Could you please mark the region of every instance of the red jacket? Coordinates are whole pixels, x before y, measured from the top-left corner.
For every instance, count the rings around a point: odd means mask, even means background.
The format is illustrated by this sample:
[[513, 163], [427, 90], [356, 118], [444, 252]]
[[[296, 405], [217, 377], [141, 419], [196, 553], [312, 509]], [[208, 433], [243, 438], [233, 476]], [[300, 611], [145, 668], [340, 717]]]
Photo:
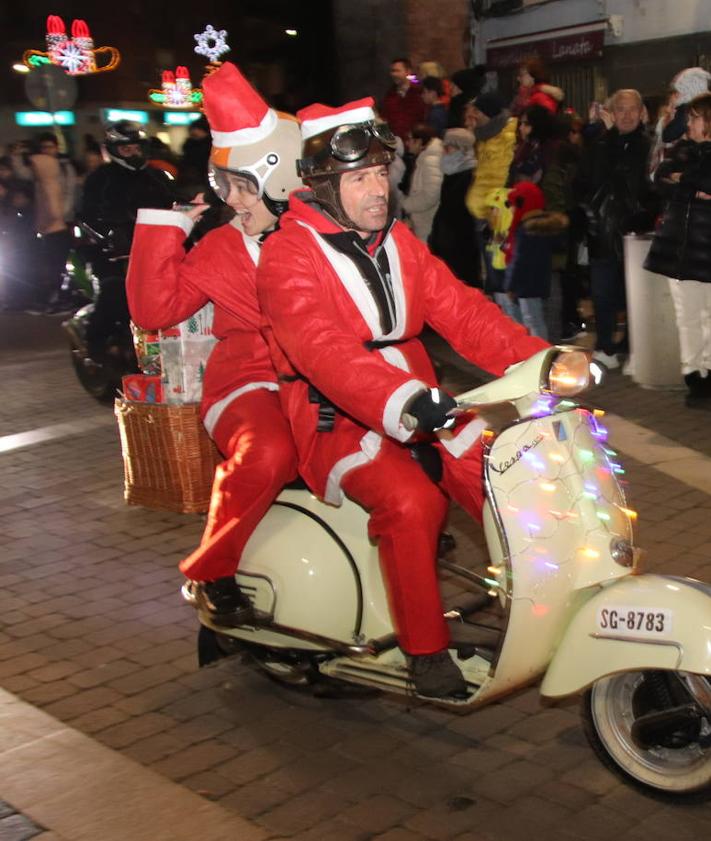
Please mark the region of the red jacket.
[[127, 276], [127, 291], [131, 317], [138, 326], [151, 330], [166, 328], [185, 320], [209, 301], [214, 301], [213, 332], [219, 341], [210, 355], [203, 384], [202, 416], [209, 433], [213, 429], [222, 410], [241, 393], [260, 387], [276, 390], [278, 385], [266, 343], [260, 332], [260, 315], [256, 292], [256, 267], [260, 246], [231, 223], [212, 230], [186, 255], [183, 244], [192, 227], [191, 221], [181, 213], [159, 210], [141, 210], [138, 215]]
[[405, 94], [401, 96], [393, 85], [384, 98], [381, 109], [381, 115], [388, 124], [393, 133], [405, 140], [408, 133], [415, 124], [424, 122], [425, 114], [425, 106], [422, 99], [420, 86], [411, 82]]
[[[282, 217], [281, 229], [265, 243], [257, 274], [257, 288], [276, 369], [282, 381], [280, 393], [299, 452], [300, 472], [315, 492], [334, 504], [341, 501], [340, 481], [347, 471], [376, 457], [383, 434], [403, 442], [412, 436], [399, 422], [404, 406], [415, 393], [437, 383], [432, 365], [418, 337], [426, 323], [451, 343], [453, 348], [482, 368], [500, 376], [512, 363], [523, 360], [547, 345], [508, 318], [478, 290], [466, 286], [401, 223], [396, 221], [379, 244], [388, 258], [395, 313], [392, 330], [383, 335], [376, 301], [351, 258], [334, 248], [323, 235], [343, 233], [308, 201], [309, 191], [291, 195], [289, 212]], [[331, 432], [317, 432], [319, 405], [310, 401], [309, 382], [340, 409]], [[398, 342], [382, 349], [369, 350], [364, 343], [375, 340]]]

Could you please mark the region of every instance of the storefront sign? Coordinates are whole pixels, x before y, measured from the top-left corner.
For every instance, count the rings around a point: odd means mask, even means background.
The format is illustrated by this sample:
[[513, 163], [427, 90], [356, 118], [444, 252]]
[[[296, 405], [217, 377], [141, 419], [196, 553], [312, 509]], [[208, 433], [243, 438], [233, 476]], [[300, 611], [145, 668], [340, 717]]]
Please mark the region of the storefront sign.
[[486, 65], [491, 69], [501, 69], [521, 64], [525, 59], [535, 55], [547, 64], [596, 58], [602, 54], [606, 22], [602, 21], [568, 28], [551, 30], [508, 38], [495, 39], [487, 43]]
[[57, 111], [53, 113], [40, 111], [33, 111], [29, 112], [15, 112], [15, 120], [18, 126], [50, 126], [54, 125], [65, 126], [70, 126], [75, 124], [75, 116], [73, 112], [69, 111]]

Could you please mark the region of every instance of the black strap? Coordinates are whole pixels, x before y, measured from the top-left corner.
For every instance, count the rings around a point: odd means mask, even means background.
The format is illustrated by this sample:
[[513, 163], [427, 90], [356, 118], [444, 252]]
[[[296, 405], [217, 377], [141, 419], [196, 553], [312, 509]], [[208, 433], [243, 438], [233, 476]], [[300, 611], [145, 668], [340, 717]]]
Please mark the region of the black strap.
[[364, 342], [363, 344], [366, 349], [370, 351], [397, 345], [403, 344], [409, 341], [409, 339], [397, 339], [393, 340], [369, 340]]

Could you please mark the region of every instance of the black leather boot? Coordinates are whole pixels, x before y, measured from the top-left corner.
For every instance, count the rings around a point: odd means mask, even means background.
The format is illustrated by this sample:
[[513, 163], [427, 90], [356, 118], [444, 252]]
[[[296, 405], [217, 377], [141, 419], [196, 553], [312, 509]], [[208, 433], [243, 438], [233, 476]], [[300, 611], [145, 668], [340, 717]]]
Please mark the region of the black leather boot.
[[230, 576], [210, 582], [194, 582], [192, 588], [193, 593], [197, 607], [209, 614], [213, 624], [217, 626], [230, 627], [252, 623], [254, 619], [254, 610], [248, 597], [241, 591], [234, 578]]
[[467, 685], [461, 672], [450, 656], [449, 651], [445, 650], [436, 653], [424, 655], [407, 655], [411, 678], [416, 692], [421, 697], [459, 700], [465, 700], [468, 696]]

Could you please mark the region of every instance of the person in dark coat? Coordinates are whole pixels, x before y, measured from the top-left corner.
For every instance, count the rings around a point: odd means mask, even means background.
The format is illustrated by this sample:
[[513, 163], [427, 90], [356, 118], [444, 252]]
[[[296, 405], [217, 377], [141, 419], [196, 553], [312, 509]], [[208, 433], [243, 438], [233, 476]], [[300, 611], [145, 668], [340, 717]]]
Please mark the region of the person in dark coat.
[[441, 258], [458, 278], [471, 286], [481, 287], [481, 260], [476, 244], [475, 221], [466, 207], [465, 198], [472, 179], [472, 173], [475, 165], [474, 150], [475, 139], [473, 133], [463, 128], [449, 128], [443, 138], [444, 151], [440, 164], [444, 175], [441, 188], [440, 203], [434, 218], [428, 243], [433, 254]]
[[589, 146], [583, 154], [576, 181], [576, 191], [585, 207], [588, 221], [587, 239], [590, 258], [591, 289], [597, 334], [594, 358], [610, 369], [619, 367], [618, 353], [626, 351], [626, 338], [615, 344], [616, 314], [626, 308], [623, 253], [623, 238], [626, 233], [647, 231], [652, 228], [656, 209], [656, 199], [647, 171], [650, 143], [642, 122], [643, 102], [638, 90], [624, 89], [614, 93], [609, 102], [613, 125]]
[[477, 65], [472, 68], [464, 68], [454, 73], [451, 78], [452, 92], [453, 94], [449, 104], [448, 127], [465, 127], [464, 116], [464, 109], [469, 102], [477, 97], [482, 90], [486, 82], [486, 65]]
[[520, 117], [518, 124], [519, 139], [509, 171], [508, 184], [512, 186], [521, 181], [528, 181], [540, 185], [556, 151], [556, 132], [557, 128], [554, 116], [543, 106], [535, 104], [527, 107]]
[[705, 94], [692, 100], [688, 109], [687, 138], [674, 147], [671, 158], [662, 162], [656, 171], [656, 182], [667, 199], [663, 214], [645, 263], [645, 268], [668, 277], [679, 331], [682, 370], [688, 390], [686, 404], [691, 407], [711, 405], [711, 249], [711, 94]]
[[129, 316], [125, 287], [125, 260], [115, 258], [129, 257], [137, 214], [140, 208], [169, 209], [175, 198], [171, 179], [165, 172], [148, 166], [147, 161], [148, 136], [138, 124], [123, 120], [108, 126], [105, 143], [110, 162], [98, 168], [86, 179], [78, 218], [107, 239], [105, 251], [97, 245], [93, 250], [92, 266], [100, 282], [100, 291], [87, 326], [87, 341], [89, 353], [93, 359], [99, 359], [104, 351], [106, 339], [111, 335], [116, 323], [128, 325]]

